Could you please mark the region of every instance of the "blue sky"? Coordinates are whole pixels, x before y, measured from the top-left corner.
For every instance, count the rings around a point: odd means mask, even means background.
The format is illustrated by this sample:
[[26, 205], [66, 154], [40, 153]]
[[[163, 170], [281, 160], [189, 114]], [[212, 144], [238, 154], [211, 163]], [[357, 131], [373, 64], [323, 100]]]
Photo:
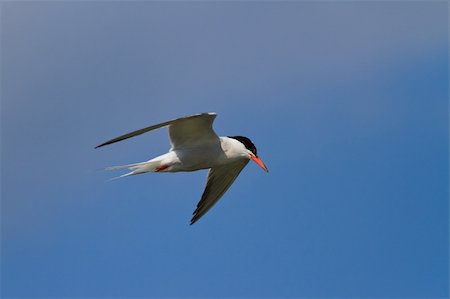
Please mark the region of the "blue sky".
[[[1, 2], [1, 297], [322, 297], [404, 297], [443, 298], [449, 296], [449, 181], [448, 168], [449, 108], [448, 5], [446, 1], [239, 2], [166, 2], [152, 1]], [[219, 203], [195, 225], [189, 226], [190, 217], [203, 190], [207, 171], [171, 174], [148, 174], [107, 182], [118, 173], [98, 171], [101, 167], [142, 161], [165, 152], [169, 146], [164, 129], [94, 151], [94, 146], [119, 134], [177, 117], [210, 110], [218, 113], [215, 128], [219, 135], [243, 135], [252, 138], [271, 173], [262, 172], [254, 163], [249, 164]]]

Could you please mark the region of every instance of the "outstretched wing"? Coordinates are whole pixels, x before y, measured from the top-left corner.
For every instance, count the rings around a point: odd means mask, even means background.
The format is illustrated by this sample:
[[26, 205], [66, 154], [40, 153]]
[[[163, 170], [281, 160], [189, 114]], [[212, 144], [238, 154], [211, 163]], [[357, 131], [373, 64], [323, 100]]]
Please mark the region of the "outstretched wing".
[[197, 209], [193, 212], [193, 216], [191, 220], [191, 225], [201, 218], [224, 194], [232, 184], [249, 161], [250, 160], [243, 159], [232, 163], [217, 167], [212, 168], [209, 170], [206, 187], [204, 191], [201, 199], [197, 205]]
[[138, 130], [125, 134], [105, 142], [95, 147], [97, 148], [117, 142], [140, 135], [149, 131], [168, 126], [169, 128], [169, 135], [172, 147], [174, 149], [188, 145], [194, 145], [198, 143], [204, 143], [205, 141], [212, 140], [216, 141], [218, 138], [212, 127], [213, 122], [216, 116], [216, 113], [203, 113], [185, 117], [154, 125]]

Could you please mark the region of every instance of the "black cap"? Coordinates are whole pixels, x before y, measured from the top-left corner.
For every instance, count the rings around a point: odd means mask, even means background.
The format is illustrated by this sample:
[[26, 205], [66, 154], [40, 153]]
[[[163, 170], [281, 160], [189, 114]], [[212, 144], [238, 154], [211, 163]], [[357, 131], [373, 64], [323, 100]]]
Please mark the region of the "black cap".
[[243, 144], [249, 150], [256, 156], [257, 156], [257, 150], [255, 146], [249, 138], [242, 136], [229, 136], [227, 137], [235, 139], [237, 140]]

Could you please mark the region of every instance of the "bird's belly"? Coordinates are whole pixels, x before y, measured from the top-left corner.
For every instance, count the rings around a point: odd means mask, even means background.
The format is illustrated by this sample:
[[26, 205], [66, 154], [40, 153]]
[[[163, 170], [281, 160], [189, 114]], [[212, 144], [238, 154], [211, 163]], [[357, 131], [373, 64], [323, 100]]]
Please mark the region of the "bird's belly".
[[188, 171], [194, 171], [202, 169], [208, 169], [217, 165], [220, 164], [223, 159], [224, 155], [222, 151], [218, 149], [214, 148], [207, 149], [191, 149], [175, 150], [174, 152], [179, 160], [171, 166], [169, 171], [173, 172]]

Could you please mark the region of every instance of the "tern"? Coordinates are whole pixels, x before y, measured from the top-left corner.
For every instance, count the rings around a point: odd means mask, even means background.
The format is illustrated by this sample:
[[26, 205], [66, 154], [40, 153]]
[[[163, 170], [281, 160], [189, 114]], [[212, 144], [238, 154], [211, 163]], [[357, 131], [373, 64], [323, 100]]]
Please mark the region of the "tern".
[[267, 168], [258, 155], [256, 147], [249, 138], [242, 136], [217, 136], [212, 127], [217, 113], [201, 113], [157, 124], [119, 136], [96, 146], [98, 148], [130, 138], [159, 128], [168, 127], [169, 138], [171, 145], [169, 152], [144, 162], [125, 165], [108, 167], [107, 170], [124, 169], [128, 168], [132, 171], [122, 175], [122, 177], [150, 172], [187, 172], [205, 169], [209, 169], [206, 186], [191, 219], [191, 226], [210, 210], [229, 188], [249, 161], [252, 160], [268, 173]]

